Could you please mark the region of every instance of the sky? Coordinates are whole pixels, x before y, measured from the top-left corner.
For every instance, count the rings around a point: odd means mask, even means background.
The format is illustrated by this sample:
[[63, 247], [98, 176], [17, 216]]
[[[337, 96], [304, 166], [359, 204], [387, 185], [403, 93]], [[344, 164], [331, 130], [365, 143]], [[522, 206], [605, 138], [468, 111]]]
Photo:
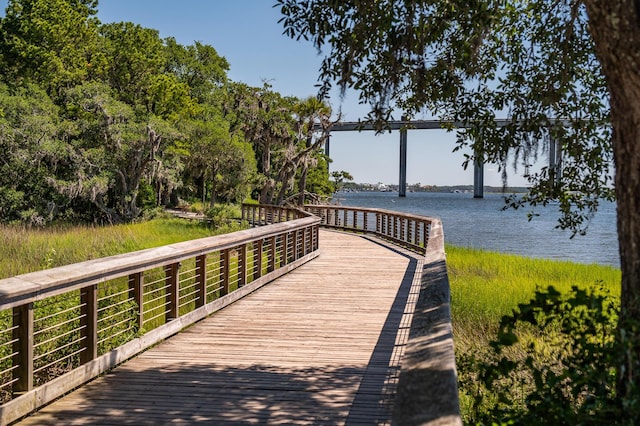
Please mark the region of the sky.
[[[278, 8], [273, 8], [274, 0], [99, 0], [98, 17], [102, 23], [127, 21], [158, 30], [162, 38], [173, 37], [182, 45], [190, 45], [196, 41], [213, 46], [230, 64], [229, 78], [254, 86], [262, 86], [266, 80], [281, 94], [303, 98], [316, 95], [316, 84], [322, 57], [310, 42], [293, 40], [283, 35], [283, 28], [278, 22], [281, 16]], [[331, 171], [345, 170], [353, 175], [355, 182], [397, 184], [399, 180], [399, 131], [376, 136], [373, 132], [334, 132], [330, 142]], [[463, 152], [452, 153], [456, 135], [440, 130], [410, 130], [408, 134], [407, 183], [427, 185], [473, 185], [473, 167], [463, 170]], [[340, 110], [344, 121], [357, 121], [366, 115], [367, 107], [358, 103], [357, 94], [349, 92], [344, 99], [334, 95], [330, 102], [335, 113]], [[487, 164], [484, 169], [484, 184], [491, 186], [502, 186], [501, 175], [496, 166]], [[523, 186], [526, 182], [509, 168], [509, 186]], [[0, 0], [2, 16], [8, 0]]]

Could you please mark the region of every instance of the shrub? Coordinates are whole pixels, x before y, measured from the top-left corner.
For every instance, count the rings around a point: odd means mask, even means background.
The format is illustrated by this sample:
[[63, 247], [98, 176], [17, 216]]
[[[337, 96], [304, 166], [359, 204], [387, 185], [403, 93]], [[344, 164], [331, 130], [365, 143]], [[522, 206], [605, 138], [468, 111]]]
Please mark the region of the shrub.
[[624, 424], [638, 414], [637, 401], [621, 401], [616, 392], [618, 358], [624, 339], [616, 338], [619, 300], [610, 295], [604, 287], [593, 287], [586, 290], [575, 287], [565, 296], [550, 286], [546, 291], [536, 291], [534, 298], [528, 304], [520, 304], [516, 310], [502, 318], [497, 336], [484, 353], [465, 354], [459, 357], [460, 385], [471, 399], [471, 406], [466, 419], [466, 423], [499, 424]]
[[240, 207], [236, 205], [224, 204], [219, 204], [210, 209], [206, 213], [207, 217], [211, 219], [215, 227], [228, 227], [237, 222], [237, 221], [241, 216], [241, 212]]

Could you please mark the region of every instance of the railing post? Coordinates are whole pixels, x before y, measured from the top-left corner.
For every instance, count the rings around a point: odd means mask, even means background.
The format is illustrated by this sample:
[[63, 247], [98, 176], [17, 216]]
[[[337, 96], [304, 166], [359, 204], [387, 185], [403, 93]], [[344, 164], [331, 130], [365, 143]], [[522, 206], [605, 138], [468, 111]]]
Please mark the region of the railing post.
[[238, 288], [242, 287], [246, 284], [247, 272], [247, 245], [246, 243], [239, 247], [238, 264]]
[[13, 389], [14, 394], [18, 394], [27, 392], [33, 389], [33, 357], [34, 353], [33, 344], [34, 323], [33, 310], [33, 303], [29, 303], [13, 308], [13, 351], [15, 354], [13, 357], [13, 366], [18, 368], [13, 369], [13, 376], [16, 380], [13, 384]]
[[426, 252], [427, 248], [429, 237], [429, 223], [425, 222], [422, 222], [423, 226], [423, 245]]
[[392, 218], [393, 222], [393, 233], [392, 237], [394, 238], [398, 238], [399, 230], [399, 219], [398, 217], [394, 215]]
[[129, 288], [129, 298], [133, 298], [138, 307], [137, 316], [137, 324], [139, 329], [141, 329], [143, 325], [144, 309], [143, 291], [144, 277], [143, 272], [139, 272], [130, 275], [128, 280]]
[[290, 237], [290, 233], [288, 232], [281, 237], [283, 242], [283, 246], [282, 253], [283, 251], [282, 260], [282, 264], [283, 266], [288, 264], [289, 262], [289, 255]]
[[97, 334], [98, 308], [97, 285], [93, 284], [81, 290], [81, 316], [80, 325], [81, 335], [84, 341], [83, 343], [84, 349], [80, 355], [80, 362], [84, 364], [98, 357], [97, 344], [98, 338]]
[[276, 268], [277, 247], [276, 242], [276, 238], [277, 237], [273, 236], [270, 239], [270, 244], [269, 242], [270, 249], [270, 253], [268, 267], [268, 272], [273, 272]]
[[230, 282], [230, 249], [224, 249], [221, 254], [222, 267], [221, 274], [222, 274], [221, 279], [222, 284], [220, 294], [222, 296], [229, 294]]
[[298, 254], [299, 248], [299, 230], [294, 230], [293, 233], [293, 260], [297, 260], [299, 258]]
[[178, 276], [180, 264], [178, 263], [174, 263], [167, 266], [165, 270], [167, 290], [166, 291], [166, 299], [167, 305], [166, 318], [165, 322], [168, 322], [179, 317], [179, 281]]
[[254, 273], [254, 281], [262, 276], [262, 268], [263, 246], [263, 240], [261, 239], [254, 242], [255, 246], [254, 251], [255, 255], [254, 258], [254, 262], [256, 266]]
[[307, 240], [307, 233], [308, 227], [307, 229], [306, 227], [302, 229], [302, 256], [306, 255], [308, 253]]
[[206, 253], [205, 255], [196, 256], [196, 290], [197, 294], [196, 298], [195, 303], [196, 308], [203, 307], [206, 303], [206, 277], [207, 273], [206, 268]]

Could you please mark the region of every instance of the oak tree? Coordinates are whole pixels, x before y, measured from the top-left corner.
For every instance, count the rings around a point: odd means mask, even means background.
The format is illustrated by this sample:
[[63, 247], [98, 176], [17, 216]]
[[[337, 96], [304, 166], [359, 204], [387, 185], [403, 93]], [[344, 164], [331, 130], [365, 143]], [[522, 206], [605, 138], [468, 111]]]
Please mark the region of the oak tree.
[[[621, 313], [618, 332], [625, 345], [618, 368], [620, 400], [637, 404], [640, 379], [640, 3], [631, 0], [485, 1], [391, 0], [278, 0], [285, 32], [289, 37], [310, 39], [324, 56], [320, 71], [320, 96], [328, 95], [334, 83], [342, 90], [356, 89], [362, 102], [372, 106], [368, 119], [379, 124], [380, 129], [393, 114], [414, 117], [424, 112], [467, 126], [458, 133], [458, 147], [469, 145], [474, 149], [467, 162], [479, 160], [497, 162], [505, 169], [511, 160], [523, 167], [530, 181], [531, 194], [512, 203], [546, 204], [551, 199], [559, 200], [561, 226], [582, 233], [601, 199], [617, 199], [617, 219], [622, 276]], [[527, 171], [535, 158], [554, 141], [562, 146], [561, 167], [545, 167], [535, 173]], [[508, 118], [506, 126], [496, 126], [495, 118]]]

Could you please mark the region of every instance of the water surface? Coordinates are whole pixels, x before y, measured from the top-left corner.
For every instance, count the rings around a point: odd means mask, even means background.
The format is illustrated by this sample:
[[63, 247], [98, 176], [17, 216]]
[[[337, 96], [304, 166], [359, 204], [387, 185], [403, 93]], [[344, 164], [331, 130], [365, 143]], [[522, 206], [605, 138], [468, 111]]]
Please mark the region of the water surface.
[[557, 206], [537, 207], [535, 212], [540, 214], [529, 222], [526, 209], [503, 211], [504, 199], [501, 194], [486, 194], [484, 199], [474, 199], [471, 193], [408, 193], [406, 198], [399, 198], [397, 193], [387, 192], [336, 193], [335, 200], [345, 206], [380, 208], [428, 216], [435, 216], [442, 219], [446, 243], [461, 246], [479, 248], [531, 257], [565, 260], [582, 263], [597, 263], [619, 267], [619, 257], [616, 226], [616, 203], [604, 202], [591, 222], [585, 236], [578, 235], [571, 239], [571, 232], [556, 229], [558, 214]]

